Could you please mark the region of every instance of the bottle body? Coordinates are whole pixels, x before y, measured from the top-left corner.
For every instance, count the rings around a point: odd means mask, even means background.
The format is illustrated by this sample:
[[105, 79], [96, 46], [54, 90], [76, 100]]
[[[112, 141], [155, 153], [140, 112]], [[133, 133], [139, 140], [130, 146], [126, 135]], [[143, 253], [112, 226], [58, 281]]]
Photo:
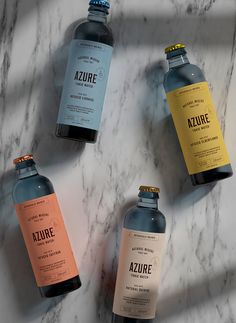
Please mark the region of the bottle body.
[[89, 13], [88, 20], [78, 25], [75, 30], [73, 39], [70, 45], [70, 49], [64, 84], [63, 88], [58, 116], [56, 134], [59, 137], [92, 143], [96, 142], [96, 140], [100, 124], [105, 95], [106, 88], [113, 48], [113, 38], [111, 30], [106, 23], [106, 19], [107, 9], [98, 6], [92, 6]]
[[164, 87], [167, 94], [167, 99], [171, 112], [189, 174], [193, 185], [205, 184], [226, 178], [232, 176], [232, 170], [220, 127], [216, 114], [215, 109], [207, 83], [203, 74], [199, 67], [189, 63], [184, 48], [183, 52], [179, 51], [178, 55], [171, 57], [168, 60], [174, 60], [172, 68], [170, 63], [170, 70], [166, 73], [164, 81]]
[[166, 223], [164, 215], [153, 205], [147, 206], [146, 202], [152, 200], [156, 193], [146, 192], [140, 192], [141, 200], [145, 199], [146, 206], [139, 205], [129, 210], [125, 217], [122, 232], [119, 260], [115, 292], [113, 306], [113, 310], [112, 323], [142, 323], [151, 322], [155, 316], [157, 295], [164, 242]]
[[28, 160], [20, 163], [20, 170], [21, 174], [13, 190], [13, 199], [16, 206], [16, 210], [21, 229], [33, 269], [37, 284], [43, 297], [52, 297], [73, 291], [81, 286], [80, 278], [67, 233], [65, 227], [53, 186], [49, 179], [38, 174], [32, 160]]

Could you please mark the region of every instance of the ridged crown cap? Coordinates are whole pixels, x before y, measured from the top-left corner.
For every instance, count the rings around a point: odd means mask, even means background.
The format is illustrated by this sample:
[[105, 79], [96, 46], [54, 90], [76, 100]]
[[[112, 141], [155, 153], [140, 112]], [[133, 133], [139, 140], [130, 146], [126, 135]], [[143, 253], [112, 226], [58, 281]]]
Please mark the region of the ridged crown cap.
[[143, 185], [139, 187], [139, 190], [143, 192], [159, 193], [160, 193], [160, 189], [157, 187], [149, 186], [145, 186]]
[[90, 0], [89, 5], [91, 5], [100, 6], [108, 9], [110, 8], [110, 4], [109, 1], [105, 0]]
[[176, 43], [178, 44], [174, 44], [166, 48], [165, 47], [165, 52], [166, 54], [176, 50], [179, 49], [185, 48], [185, 45], [181, 43]]
[[15, 165], [28, 160], [32, 160], [33, 159], [33, 155], [31, 154], [27, 154], [29, 155], [26, 155], [16, 158], [13, 160], [13, 164], [15, 164]]

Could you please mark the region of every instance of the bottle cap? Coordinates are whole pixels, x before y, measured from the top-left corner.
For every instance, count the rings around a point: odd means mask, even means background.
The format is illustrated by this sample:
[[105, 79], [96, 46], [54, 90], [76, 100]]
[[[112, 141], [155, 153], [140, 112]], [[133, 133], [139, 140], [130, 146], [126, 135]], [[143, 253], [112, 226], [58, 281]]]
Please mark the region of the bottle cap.
[[108, 9], [110, 8], [110, 4], [109, 1], [105, 0], [90, 0], [89, 4], [90, 6], [93, 5], [103, 7]]
[[176, 43], [178, 44], [174, 44], [166, 48], [165, 47], [165, 52], [166, 54], [179, 49], [185, 48], [185, 45], [181, 43]]
[[13, 164], [15, 164], [15, 165], [22, 162], [29, 160], [32, 160], [33, 159], [33, 155], [31, 154], [27, 154], [29, 155], [25, 155], [17, 158], [13, 160]]
[[139, 190], [143, 192], [160, 193], [160, 189], [156, 187], [150, 186], [143, 186], [143, 185], [139, 187]]

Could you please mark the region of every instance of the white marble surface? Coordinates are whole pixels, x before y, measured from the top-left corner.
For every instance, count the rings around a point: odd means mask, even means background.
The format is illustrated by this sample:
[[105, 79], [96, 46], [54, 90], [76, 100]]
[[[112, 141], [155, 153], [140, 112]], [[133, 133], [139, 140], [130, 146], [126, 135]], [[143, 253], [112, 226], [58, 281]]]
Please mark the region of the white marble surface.
[[[167, 243], [163, 267], [156, 322], [167, 323], [236, 323], [236, 216], [235, 211], [236, 189], [236, 176], [219, 183], [211, 190], [204, 188], [193, 189], [190, 183], [164, 96], [162, 81], [166, 66], [163, 48], [173, 42], [182, 41], [186, 43], [190, 60], [202, 67], [211, 86], [233, 167], [236, 169], [236, 95], [236, 71], [234, 67], [236, 50], [236, 2], [232, 0], [112, 0], [111, 23], [114, 31], [115, 45], [100, 134], [97, 144], [84, 146], [77, 143], [55, 138], [54, 132], [68, 41], [71, 35], [71, 26], [77, 20], [86, 16], [88, 3], [84, 0], [0, 0], [0, 172], [0, 323], [110, 323], [119, 239], [119, 229], [125, 210], [134, 203], [140, 184], [158, 185], [161, 189], [160, 208], [167, 217]], [[80, 270], [83, 287], [61, 299], [40, 299], [16, 219], [11, 195], [14, 179], [12, 159], [19, 155], [31, 152], [34, 154], [42, 173], [51, 179], [58, 195]]]

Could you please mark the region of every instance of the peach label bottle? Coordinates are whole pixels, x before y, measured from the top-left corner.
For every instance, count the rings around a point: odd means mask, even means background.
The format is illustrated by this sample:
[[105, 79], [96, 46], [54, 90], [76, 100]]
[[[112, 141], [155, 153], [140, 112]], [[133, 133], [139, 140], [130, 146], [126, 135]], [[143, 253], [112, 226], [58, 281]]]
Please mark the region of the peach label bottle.
[[125, 217], [122, 232], [116, 283], [113, 305], [113, 310], [112, 323], [138, 323], [151, 322], [155, 317], [159, 282], [162, 258], [164, 248], [166, 223], [164, 215], [158, 209], [159, 188], [146, 186], [140, 186], [139, 198], [137, 206], [129, 210]]
[[32, 155], [25, 155], [14, 160], [18, 178], [13, 190], [13, 197], [20, 226], [29, 256], [37, 284], [43, 297], [52, 297], [67, 293], [77, 289], [81, 286], [77, 265], [74, 258], [70, 243], [57, 199], [53, 186], [49, 179], [38, 174]]

